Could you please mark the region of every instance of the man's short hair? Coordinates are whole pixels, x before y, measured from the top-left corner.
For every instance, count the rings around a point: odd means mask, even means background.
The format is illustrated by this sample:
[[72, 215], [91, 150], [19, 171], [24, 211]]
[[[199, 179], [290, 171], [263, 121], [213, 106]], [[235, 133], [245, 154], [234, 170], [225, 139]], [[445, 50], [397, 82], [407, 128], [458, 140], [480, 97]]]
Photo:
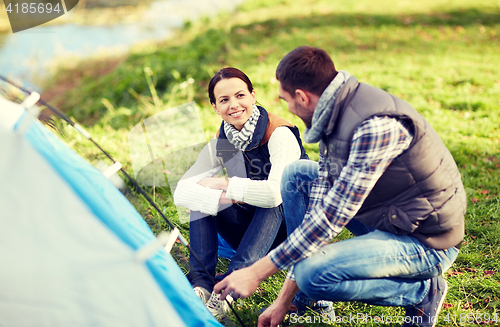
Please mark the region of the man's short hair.
[[288, 53], [280, 62], [276, 71], [276, 79], [281, 82], [282, 89], [289, 93], [295, 99], [295, 90], [300, 89], [311, 92], [316, 95], [320, 96], [337, 74], [334, 64], [327, 52], [321, 49], [309, 46], [301, 46]]

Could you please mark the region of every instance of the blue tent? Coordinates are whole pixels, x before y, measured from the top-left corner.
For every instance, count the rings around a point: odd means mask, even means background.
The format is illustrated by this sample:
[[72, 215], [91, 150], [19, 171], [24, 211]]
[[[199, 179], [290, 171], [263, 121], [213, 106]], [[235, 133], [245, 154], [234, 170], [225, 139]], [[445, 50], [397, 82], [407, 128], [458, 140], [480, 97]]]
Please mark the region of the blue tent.
[[30, 118], [29, 114], [19, 105], [0, 97], [0, 192], [0, 263], [0, 326], [221, 326], [213, 317], [194, 293], [188, 281], [169, 253], [161, 248], [145, 261], [138, 259], [136, 252], [157, 238], [136, 210], [112, 183], [99, 171], [70, 149], [39, 122]]

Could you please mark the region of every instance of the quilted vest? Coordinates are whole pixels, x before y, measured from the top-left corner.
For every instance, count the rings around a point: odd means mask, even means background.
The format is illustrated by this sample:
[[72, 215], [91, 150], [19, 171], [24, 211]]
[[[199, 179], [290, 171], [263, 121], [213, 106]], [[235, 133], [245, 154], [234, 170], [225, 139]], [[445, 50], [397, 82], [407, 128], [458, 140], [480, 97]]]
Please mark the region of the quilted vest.
[[357, 127], [364, 121], [374, 116], [390, 116], [406, 122], [413, 132], [414, 137], [408, 149], [395, 158], [373, 188], [354, 218], [371, 227], [396, 234], [413, 236], [429, 247], [437, 249], [444, 249], [461, 244], [464, 234], [464, 217], [466, 210], [466, 196], [459, 171], [452, 156], [436, 132], [424, 118], [406, 102], [380, 89], [357, 81], [356, 77], [351, 77], [341, 89], [335, 104], [331, 118], [318, 149], [327, 157], [326, 164], [331, 184], [339, 176], [348, 159], [352, 137]]
[[229, 178], [234, 176], [256, 180], [267, 180], [271, 167], [270, 156], [268, 146], [268, 141], [275, 129], [281, 126], [285, 126], [289, 128], [296, 138], [301, 150], [301, 155], [300, 159], [309, 159], [302, 144], [298, 128], [286, 120], [274, 114], [268, 112], [263, 108], [259, 106], [260, 115], [251, 142], [247, 150], [243, 151], [238, 150], [228, 141], [223, 128], [223, 121], [217, 135], [216, 154], [222, 159]]

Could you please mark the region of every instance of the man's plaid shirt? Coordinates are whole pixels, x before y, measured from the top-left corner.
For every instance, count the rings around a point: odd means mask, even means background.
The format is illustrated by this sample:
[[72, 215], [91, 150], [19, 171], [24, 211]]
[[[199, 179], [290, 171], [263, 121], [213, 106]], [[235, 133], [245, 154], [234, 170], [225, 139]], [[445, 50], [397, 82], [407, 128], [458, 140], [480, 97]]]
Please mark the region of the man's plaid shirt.
[[328, 167], [326, 158], [320, 152], [319, 161], [319, 177], [315, 181], [310, 193], [309, 206], [302, 223], [284, 242], [269, 254], [272, 261], [280, 270], [291, 268], [287, 277], [294, 280], [292, 265], [310, 256], [332, 240], [355, 215], [374, 186], [391, 162], [395, 158], [408, 148], [413, 138], [408, 128], [402, 121], [385, 116], [366, 119], [356, 130], [353, 136], [347, 163], [342, 169], [338, 178], [331, 184], [328, 179]]

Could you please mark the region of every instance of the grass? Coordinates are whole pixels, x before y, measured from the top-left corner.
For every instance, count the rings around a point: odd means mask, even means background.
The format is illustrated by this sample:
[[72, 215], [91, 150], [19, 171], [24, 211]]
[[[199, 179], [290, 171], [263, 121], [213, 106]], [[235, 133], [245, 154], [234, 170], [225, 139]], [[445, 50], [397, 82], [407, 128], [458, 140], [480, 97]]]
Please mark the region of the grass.
[[[463, 326], [479, 324], [479, 318], [500, 316], [500, 166], [500, 67], [497, 62], [500, 51], [500, 5], [498, 1], [444, 0], [401, 1], [391, 0], [372, 1], [248, 0], [235, 12], [189, 24], [171, 40], [134, 49], [127, 57], [109, 60], [115, 68], [103, 75], [95, 74], [107, 66], [108, 60], [104, 58], [61, 69], [45, 86], [55, 104], [84, 124], [96, 140], [132, 173], [127, 141], [127, 135], [131, 128], [152, 114], [194, 100], [198, 105], [206, 137], [212, 136], [220, 123], [207, 100], [206, 87], [211, 75], [223, 66], [235, 66], [246, 72], [253, 81], [259, 102], [269, 110], [291, 120], [303, 131], [303, 123], [287, 111], [286, 105], [278, 100], [277, 83], [273, 75], [278, 62], [287, 52], [300, 45], [307, 44], [324, 48], [330, 53], [338, 69], [347, 70], [361, 81], [381, 88], [409, 102], [434, 126], [452, 153], [459, 167], [467, 191], [468, 205], [465, 240], [457, 261], [446, 274], [450, 289], [438, 326]], [[270, 304], [279, 290], [285, 274], [278, 274], [262, 283], [257, 293], [244, 301], [238, 300], [237, 306], [248, 325], [255, 325], [257, 317], [255, 311]], [[404, 316], [403, 309], [371, 306], [358, 303], [335, 303], [337, 316], [362, 313], [372, 316]], [[168, 187], [147, 187], [158, 205], [188, 235], [188, 225], [180, 222]], [[141, 197], [128, 191], [128, 197], [156, 233], [166, 227], [160, 218]], [[76, 133], [62, 126], [73, 146], [93, 163], [106, 158]], [[183, 269], [187, 268], [184, 250], [176, 249], [174, 255]], [[311, 158], [317, 160], [317, 143], [306, 147]], [[374, 326], [380, 323], [342, 323], [347, 326], [363, 325]], [[151, 84], [157, 92], [159, 102], [153, 98]], [[288, 320], [282, 326], [300, 326]], [[78, 76], [78, 84], [71, 84], [74, 76]], [[63, 93], [51, 91], [60, 88], [68, 90]], [[219, 269], [226, 267], [222, 260]], [[346, 231], [341, 237], [350, 237]]]

